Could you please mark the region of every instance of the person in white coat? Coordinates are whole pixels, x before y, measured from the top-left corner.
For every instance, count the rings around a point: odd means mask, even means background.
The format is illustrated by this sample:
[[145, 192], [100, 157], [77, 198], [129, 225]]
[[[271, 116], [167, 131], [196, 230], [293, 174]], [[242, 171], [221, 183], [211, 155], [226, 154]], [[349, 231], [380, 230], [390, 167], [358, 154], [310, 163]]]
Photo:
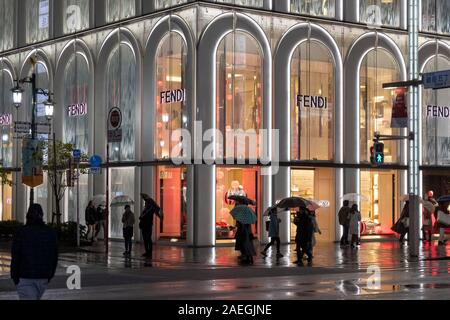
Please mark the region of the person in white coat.
[[360, 231], [361, 214], [358, 210], [358, 205], [354, 204], [351, 209], [350, 213], [349, 234], [350, 236], [351, 234], [351, 244], [352, 248], [356, 248], [357, 244], [359, 243]]

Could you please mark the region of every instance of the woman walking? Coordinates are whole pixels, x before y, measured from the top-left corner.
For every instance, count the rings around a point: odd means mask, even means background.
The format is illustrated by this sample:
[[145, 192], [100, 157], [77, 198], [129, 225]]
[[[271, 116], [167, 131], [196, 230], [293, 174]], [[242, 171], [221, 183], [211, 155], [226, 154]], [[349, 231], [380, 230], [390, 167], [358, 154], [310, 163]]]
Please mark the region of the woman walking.
[[95, 242], [96, 222], [96, 210], [93, 201], [89, 201], [88, 205], [85, 210], [85, 220], [88, 227], [88, 230], [86, 236], [88, 241], [90, 238], [91, 242]]
[[351, 236], [351, 246], [352, 248], [356, 248], [359, 242], [360, 233], [360, 229], [361, 215], [356, 204], [354, 204], [351, 209], [350, 218], [349, 229], [349, 233]]
[[131, 256], [132, 244], [132, 240], [134, 232], [134, 228], [135, 220], [134, 214], [131, 210], [130, 206], [126, 204], [125, 208], [125, 212], [124, 212], [122, 217], [123, 229], [123, 235], [125, 242], [125, 252], [122, 254], [126, 256]]

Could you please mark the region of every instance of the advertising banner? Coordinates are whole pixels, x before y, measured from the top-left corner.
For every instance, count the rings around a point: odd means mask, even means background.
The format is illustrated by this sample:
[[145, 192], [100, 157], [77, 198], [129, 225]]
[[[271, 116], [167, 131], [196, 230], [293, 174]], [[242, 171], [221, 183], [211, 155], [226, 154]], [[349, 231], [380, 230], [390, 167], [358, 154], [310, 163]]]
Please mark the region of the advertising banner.
[[407, 90], [406, 88], [399, 88], [395, 90], [395, 94], [393, 104], [391, 124], [391, 128], [408, 128], [408, 119], [407, 102], [406, 98]]
[[33, 188], [43, 184], [43, 172], [42, 168], [43, 162], [43, 154], [41, 149], [39, 145], [39, 140], [25, 139], [24, 138], [22, 146], [22, 183], [28, 186]]

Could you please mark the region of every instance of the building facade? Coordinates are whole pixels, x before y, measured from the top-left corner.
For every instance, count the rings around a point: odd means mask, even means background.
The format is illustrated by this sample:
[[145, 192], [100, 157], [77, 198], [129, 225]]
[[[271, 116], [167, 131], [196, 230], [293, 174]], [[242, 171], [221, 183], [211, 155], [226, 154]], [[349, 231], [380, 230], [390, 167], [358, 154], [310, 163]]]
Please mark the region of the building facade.
[[[54, 91], [56, 104], [52, 127], [58, 139], [70, 143], [87, 154], [107, 157], [107, 114], [116, 106], [122, 110], [122, 142], [110, 143], [110, 165], [99, 175], [82, 175], [80, 179], [80, 211], [83, 224], [85, 205], [94, 195], [105, 194], [108, 171], [112, 196], [127, 195], [137, 200], [142, 192], [153, 196], [162, 207], [166, 218], [155, 226], [155, 239], [177, 239], [191, 246], [211, 246], [234, 237], [228, 194], [244, 193], [258, 203], [254, 208], [258, 216], [254, 231], [262, 241], [267, 241], [263, 213], [275, 200], [292, 195], [328, 201], [330, 206], [320, 210], [318, 217], [323, 241], [336, 241], [342, 232], [335, 216], [345, 193], [361, 193], [369, 199], [360, 204], [366, 235], [382, 235], [391, 233], [390, 227], [400, 214], [400, 196], [407, 193], [407, 141], [385, 141], [385, 166], [374, 168], [369, 161], [374, 131], [386, 135], [407, 135], [407, 129], [393, 126], [393, 101], [399, 92], [381, 89], [383, 83], [407, 79], [408, 44], [406, 0], [383, 1], [379, 0], [225, 0], [221, 1], [73, 0], [0, 0], [0, 15], [5, 22], [0, 27], [0, 97], [2, 141], [1, 148], [2, 167], [14, 182], [13, 186], [2, 185], [0, 220], [24, 220], [29, 190], [21, 182], [21, 140], [14, 136], [14, 122], [31, 120], [31, 90], [26, 88], [24, 102], [20, 108], [13, 107], [11, 90], [15, 80], [36, 72], [38, 87]], [[421, 191], [434, 190], [436, 196], [450, 193], [450, 131], [448, 110], [449, 90], [421, 90]], [[450, 69], [450, 20], [447, 1], [422, 0], [419, 69], [423, 72]], [[195, 137], [190, 144], [194, 162], [181, 165], [172, 158], [174, 148], [185, 142], [172, 136], [181, 129], [186, 129]], [[47, 180], [35, 191], [35, 200], [42, 204], [50, 219], [55, 206]], [[76, 188], [69, 188], [62, 203], [65, 221], [76, 221]], [[111, 208], [110, 236], [121, 238], [121, 208]], [[294, 234], [290, 214], [281, 214], [283, 242], [290, 241]], [[225, 134], [234, 130], [247, 131], [249, 144], [240, 149], [242, 141], [230, 141]], [[211, 166], [197, 157], [204, 150], [209, 150], [215, 161]], [[37, 121], [47, 121], [42, 111], [44, 98], [38, 97]], [[262, 144], [263, 131], [277, 129], [278, 137], [269, 136]], [[259, 159], [248, 159], [249, 147], [259, 152]], [[206, 129], [215, 129], [226, 138], [220, 140], [217, 133], [209, 137]], [[142, 203], [135, 201], [134, 212], [142, 210]], [[262, 160], [272, 160], [272, 167]]]

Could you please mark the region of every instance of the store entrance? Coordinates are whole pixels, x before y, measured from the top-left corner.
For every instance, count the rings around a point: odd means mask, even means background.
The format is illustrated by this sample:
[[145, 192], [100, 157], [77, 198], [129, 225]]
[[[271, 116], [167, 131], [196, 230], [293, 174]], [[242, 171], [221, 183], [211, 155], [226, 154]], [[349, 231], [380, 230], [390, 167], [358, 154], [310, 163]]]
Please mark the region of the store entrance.
[[156, 229], [157, 230], [156, 239], [186, 239], [187, 225], [187, 182], [186, 177], [187, 169], [178, 167], [158, 167], [157, 177], [157, 201], [160, 205], [162, 211], [164, 215], [164, 219], [156, 219], [160, 222]]
[[[316, 239], [319, 241], [334, 241], [335, 235], [335, 179], [335, 170], [328, 168], [314, 168], [310, 169], [292, 168], [291, 171], [291, 196], [297, 196], [308, 199], [315, 200], [324, 200], [329, 202], [329, 207], [325, 208], [321, 208], [316, 212], [317, 216], [317, 220], [322, 233], [322, 235], [316, 234]], [[291, 211], [291, 240], [295, 240], [296, 230], [297, 227], [293, 224], [294, 211]]]
[[361, 193], [369, 200], [361, 202], [360, 207], [362, 219], [361, 230], [361, 236], [380, 235], [393, 235], [394, 233], [391, 228], [398, 218], [400, 210], [400, 203], [397, 196], [399, 192], [398, 187], [398, 179], [399, 175], [397, 171], [377, 171], [361, 170], [361, 181], [360, 188]]

